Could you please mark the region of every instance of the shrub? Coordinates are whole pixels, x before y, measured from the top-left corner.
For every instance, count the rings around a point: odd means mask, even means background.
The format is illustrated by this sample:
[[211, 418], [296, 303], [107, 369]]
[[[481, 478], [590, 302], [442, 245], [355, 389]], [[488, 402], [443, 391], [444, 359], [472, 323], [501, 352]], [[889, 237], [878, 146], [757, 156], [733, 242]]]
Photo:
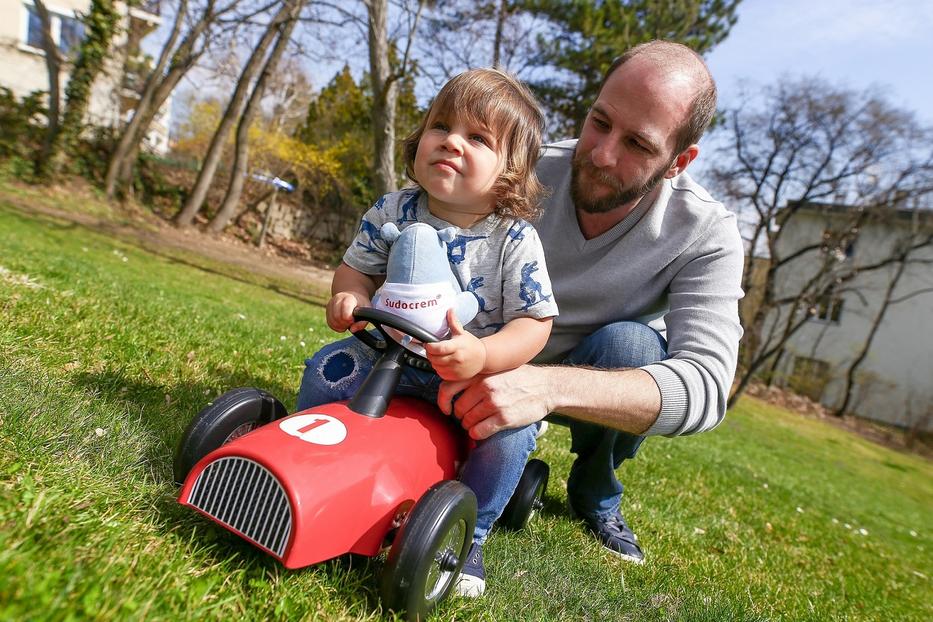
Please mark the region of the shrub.
[[42, 102], [44, 93], [40, 91], [33, 92], [18, 101], [10, 88], [0, 87], [0, 159], [17, 158], [21, 160], [30, 160], [41, 144], [44, 122], [48, 114]]

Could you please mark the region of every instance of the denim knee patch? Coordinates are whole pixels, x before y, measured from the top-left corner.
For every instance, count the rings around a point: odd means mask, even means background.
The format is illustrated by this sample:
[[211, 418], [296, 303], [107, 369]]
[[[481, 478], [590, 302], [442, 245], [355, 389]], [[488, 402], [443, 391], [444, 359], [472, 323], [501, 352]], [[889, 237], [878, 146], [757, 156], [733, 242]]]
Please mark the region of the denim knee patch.
[[318, 365], [317, 370], [318, 375], [325, 385], [333, 389], [339, 389], [353, 382], [359, 373], [360, 363], [353, 352], [344, 350], [337, 350], [324, 356]]

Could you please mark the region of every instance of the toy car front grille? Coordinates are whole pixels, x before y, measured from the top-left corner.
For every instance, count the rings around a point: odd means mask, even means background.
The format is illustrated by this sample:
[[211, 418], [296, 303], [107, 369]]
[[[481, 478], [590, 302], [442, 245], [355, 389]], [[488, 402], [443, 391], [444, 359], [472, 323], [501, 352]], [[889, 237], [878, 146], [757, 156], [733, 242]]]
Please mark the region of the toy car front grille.
[[287, 495], [278, 480], [264, 467], [254, 461], [238, 457], [225, 457], [212, 462], [202, 471], [193, 485], [187, 503], [282, 558], [290, 536], [292, 521], [291, 508]]

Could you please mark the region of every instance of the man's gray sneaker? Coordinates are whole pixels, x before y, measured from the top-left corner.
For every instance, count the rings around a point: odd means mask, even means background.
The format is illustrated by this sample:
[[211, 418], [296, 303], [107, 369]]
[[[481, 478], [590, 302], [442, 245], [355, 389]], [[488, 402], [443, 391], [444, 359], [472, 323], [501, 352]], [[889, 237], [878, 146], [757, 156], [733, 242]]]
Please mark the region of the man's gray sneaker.
[[593, 533], [606, 549], [625, 560], [638, 564], [644, 564], [644, 555], [638, 544], [637, 538], [627, 524], [618, 510], [606, 517], [590, 516], [577, 512], [571, 508], [576, 516], [584, 521], [589, 531]]
[[483, 596], [485, 588], [485, 572], [483, 563], [482, 546], [474, 542], [471, 547], [461, 573], [453, 587], [453, 592], [458, 595], [463, 597], [474, 598]]

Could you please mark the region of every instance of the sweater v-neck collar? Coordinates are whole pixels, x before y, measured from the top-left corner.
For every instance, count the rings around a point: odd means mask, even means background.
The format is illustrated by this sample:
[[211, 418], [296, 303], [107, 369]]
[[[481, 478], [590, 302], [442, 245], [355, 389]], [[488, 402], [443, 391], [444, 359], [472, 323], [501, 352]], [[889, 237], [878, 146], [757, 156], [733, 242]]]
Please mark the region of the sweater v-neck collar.
[[650, 193], [641, 199], [634, 209], [619, 222], [603, 233], [588, 240], [584, 236], [581, 230], [577, 218], [576, 209], [570, 201], [569, 216], [572, 222], [572, 229], [576, 245], [580, 251], [597, 249], [615, 242], [624, 236], [634, 228], [651, 208], [655, 204], [662, 200], [666, 194], [670, 192], [670, 182], [665, 178], [655, 193]]

